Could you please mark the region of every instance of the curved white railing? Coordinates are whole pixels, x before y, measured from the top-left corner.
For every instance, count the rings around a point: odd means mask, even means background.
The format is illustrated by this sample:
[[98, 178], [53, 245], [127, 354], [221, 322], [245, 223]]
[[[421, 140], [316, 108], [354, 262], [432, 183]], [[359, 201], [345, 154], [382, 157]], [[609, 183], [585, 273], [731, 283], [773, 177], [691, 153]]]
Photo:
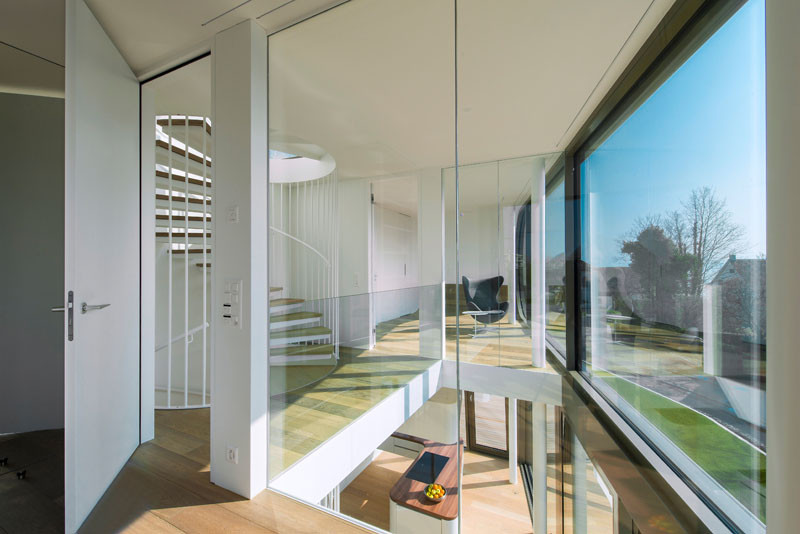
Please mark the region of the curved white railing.
[[270, 183], [270, 285], [282, 287], [284, 296], [304, 300], [303, 309], [321, 314], [320, 324], [331, 330], [331, 343], [338, 359], [338, 340], [339, 312], [336, 297], [338, 292], [338, 180], [335, 170], [323, 177], [301, 181]]
[[174, 337], [170, 342], [160, 345], [155, 348], [156, 353], [168, 347], [172, 343], [174, 343], [183, 339], [186, 337], [189, 337], [188, 343], [192, 343], [194, 341], [193, 334], [201, 330], [210, 326], [208, 322], [203, 325], [199, 325], [178, 336]]
[[271, 225], [270, 230], [288, 238], [305, 247], [309, 250], [313, 252], [329, 267], [331, 262], [316, 249], [307, 243]]
[[[156, 359], [155, 379], [156, 409], [171, 409], [209, 407], [210, 401], [207, 372], [211, 356], [210, 329], [208, 313], [208, 273], [213, 245], [212, 200], [213, 173], [211, 165], [211, 124], [209, 118], [180, 115], [156, 116], [155, 206], [156, 210], [156, 241], [160, 246], [156, 256], [156, 290], [159, 322], [155, 325], [158, 338], [170, 340], [154, 348], [155, 355], [167, 353]], [[202, 332], [202, 348], [189, 349], [197, 332]], [[199, 326], [190, 329], [190, 324], [200, 322]]]

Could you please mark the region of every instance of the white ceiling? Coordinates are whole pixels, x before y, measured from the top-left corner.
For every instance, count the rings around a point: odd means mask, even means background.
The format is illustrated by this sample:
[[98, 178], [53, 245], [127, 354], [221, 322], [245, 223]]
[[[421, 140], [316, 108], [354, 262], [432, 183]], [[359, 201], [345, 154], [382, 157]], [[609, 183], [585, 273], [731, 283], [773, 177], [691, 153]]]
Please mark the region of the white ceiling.
[[[454, 165], [455, 115], [453, 0], [353, 0], [270, 37], [271, 129], [285, 139], [293, 138], [319, 145], [333, 155], [343, 176], [373, 176]], [[459, 29], [458, 33], [459, 159], [462, 164], [561, 150], [664, 15], [674, 0], [574, 0], [558, 2], [542, 0], [458, 0]], [[85, 0], [137, 75], [143, 77], [208, 48], [213, 34], [248, 18], [255, 18], [269, 33], [341, 2], [333, 0]], [[16, 86], [37, 94], [63, 94], [64, 37], [64, 0], [27, 0], [0, 3], [0, 28], [2, 39], [54, 63], [0, 45], [0, 91]], [[164, 91], [162, 102], [174, 102], [175, 114], [198, 107], [195, 103], [208, 101], [210, 80], [206, 63], [171, 77], [175, 95]]]
[[[342, 1], [336, 0], [86, 0], [87, 5], [98, 19], [134, 72], [141, 79], [208, 49], [212, 38], [216, 33], [249, 18], [255, 18], [269, 33]], [[24, 54], [0, 43], [0, 91], [63, 97], [63, 68], [64, 62], [65, 0], [0, 0], [0, 40], [32, 53]], [[59, 65], [39, 59], [36, 54]]]
[[[455, 156], [455, 109], [453, 5], [451, 1], [411, 0], [354, 0], [270, 37], [270, 129], [323, 146], [336, 160], [341, 177], [364, 177], [404, 173], [415, 169], [452, 167]], [[632, 45], [638, 48], [673, 0], [620, 0], [555, 2], [516, 0], [489, 3], [484, 0], [458, 0], [458, 156], [462, 164], [553, 152], [563, 147], [564, 134], [592, 107], [584, 106], [626, 66]]]
[[211, 57], [205, 57], [181, 68], [164, 75], [144, 85], [154, 91], [155, 109], [156, 115], [164, 115], [168, 114], [211, 117]]
[[253, 18], [269, 32], [337, 3], [342, 0], [134, 0], [86, 0], [87, 4], [103, 26], [137, 76], [145, 76], [170, 63], [177, 57], [196, 54], [197, 50], [205, 48], [215, 34], [240, 22]]

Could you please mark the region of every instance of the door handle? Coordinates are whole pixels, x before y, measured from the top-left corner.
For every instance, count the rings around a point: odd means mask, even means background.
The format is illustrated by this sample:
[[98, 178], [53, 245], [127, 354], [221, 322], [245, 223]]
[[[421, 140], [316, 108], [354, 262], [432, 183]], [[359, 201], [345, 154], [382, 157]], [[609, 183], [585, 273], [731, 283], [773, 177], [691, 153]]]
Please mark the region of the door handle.
[[73, 291], [68, 291], [68, 299], [67, 306], [57, 306], [51, 308], [51, 312], [68, 312], [68, 340], [72, 341], [74, 336], [73, 335]]
[[81, 306], [81, 314], [85, 314], [90, 311], [99, 310], [107, 307], [111, 305], [109, 304], [90, 305], [85, 302], [83, 302]]

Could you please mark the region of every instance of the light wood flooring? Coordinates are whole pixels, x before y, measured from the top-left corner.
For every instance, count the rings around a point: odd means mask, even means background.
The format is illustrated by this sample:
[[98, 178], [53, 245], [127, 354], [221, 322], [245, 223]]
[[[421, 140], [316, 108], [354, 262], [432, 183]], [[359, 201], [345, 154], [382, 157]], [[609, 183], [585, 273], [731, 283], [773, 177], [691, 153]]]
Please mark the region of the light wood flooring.
[[[270, 403], [270, 478], [274, 477], [346, 427], [389, 395], [432, 366], [436, 360], [419, 357], [419, 343], [418, 322], [412, 315], [379, 325], [376, 345], [371, 350], [340, 347], [340, 361], [335, 370], [317, 382], [284, 394], [272, 396]], [[271, 374], [280, 373], [281, 380], [299, 382], [315, 371], [301, 366], [270, 369]]]
[[489, 326], [497, 330], [490, 330], [474, 336], [474, 321], [470, 316], [460, 316], [458, 331], [456, 327], [456, 315], [448, 315], [446, 319], [446, 347], [445, 358], [449, 360], [456, 360], [456, 347], [460, 342], [459, 357], [461, 362], [540, 372], [557, 373], [547, 362], [544, 368], [537, 368], [532, 366], [532, 349], [530, 332], [525, 332], [520, 323], [510, 324], [505, 318], [497, 323]]
[[[378, 324], [376, 345], [371, 349], [340, 347], [340, 359], [333, 373], [328, 366], [270, 367], [272, 391], [290, 391], [272, 397], [270, 405], [270, 478], [276, 476], [344, 428], [391, 393], [430, 367], [435, 360], [420, 357], [419, 322], [416, 313]], [[533, 367], [530, 360], [531, 348], [530, 338], [519, 325], [500, 324], [500, 333], [472, 338], [471, 318], [464, 316], [460, 330], [461, 361], [542, 372], [557, 373], [551, 366], [539, 369]], [[446, 357], [455, 360], [456, 333], [454, 315], [447, 318]], [[313, 381], [315, 377], [323, 377], [305, 387], [296, 386]]]
[[325, 513], [269, 491], [263, 492], [252, 500], [246, 500], [209, 482], [209, 409], [156, 411], [156, 439], [140, 446], [107, 491], [81, 529], [82, 533], [138, 532], [147, 533], [204, 533], [225, 532], [248, 533], [324, 533], [344, 534], [366, 532], [360, 528]]

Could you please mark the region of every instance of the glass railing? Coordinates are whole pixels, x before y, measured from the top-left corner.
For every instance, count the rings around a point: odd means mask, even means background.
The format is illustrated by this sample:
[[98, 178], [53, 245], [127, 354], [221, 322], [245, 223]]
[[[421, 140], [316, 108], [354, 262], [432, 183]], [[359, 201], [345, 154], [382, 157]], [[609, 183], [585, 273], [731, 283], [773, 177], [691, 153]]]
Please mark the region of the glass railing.
[[[271, 314], [269, 370], [270, 414], [269, 474], [272, 479], [286, 470], [428, 369], [440, 358], [442, 337], [440, 316], [434, 310], [441, 310], [441, 284], [301, 302], [292, 308]], [[337, 315], [333, 322], [325, 313]]]

